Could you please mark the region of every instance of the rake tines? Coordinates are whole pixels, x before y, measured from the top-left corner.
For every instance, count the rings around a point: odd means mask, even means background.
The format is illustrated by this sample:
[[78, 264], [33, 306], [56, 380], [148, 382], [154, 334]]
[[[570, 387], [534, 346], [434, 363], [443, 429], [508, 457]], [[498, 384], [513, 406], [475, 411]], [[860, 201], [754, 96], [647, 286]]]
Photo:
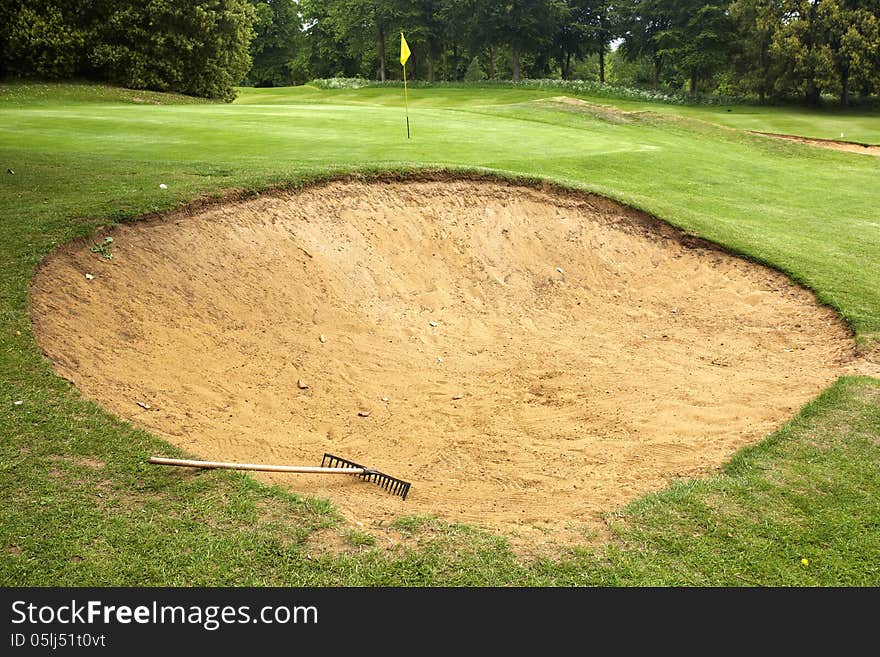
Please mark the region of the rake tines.
[[352, 468], [359, 469], [361, 472], [353, 474], [363, 479], [375, 483], [390, 493], [401, 497], [405, 500], [412, 484], [376, 470], [371, 469], [346, 459], [327, 453], [325, 453], [322, 459], [322, 467], [341, 468]]

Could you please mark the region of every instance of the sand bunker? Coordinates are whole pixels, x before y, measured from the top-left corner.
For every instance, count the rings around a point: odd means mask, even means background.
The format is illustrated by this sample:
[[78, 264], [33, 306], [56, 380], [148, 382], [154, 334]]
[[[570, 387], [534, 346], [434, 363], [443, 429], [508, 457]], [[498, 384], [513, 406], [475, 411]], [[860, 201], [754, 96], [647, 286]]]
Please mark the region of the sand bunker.
[[525, 540], [583, 540], [583, 530], [602, 527], [602, 516], [676, 478], [707, 474], [743, 446], [764, 438], [834, 380], [853, 351], [850, 334], [836, 315], [784, 276], [687, 239], [655, 220], [597, 197], [536, 190], [495, 182], [332, 183], [296, 193], [276, 194], [114, 229], [111, 261], [90, 251], [91, 242], [67, 245], [47, 260], [32, 284], [32, 313], [36, 338], [58, 372], [108, 409], [204, 459], [314, 465], [329, 451], [413, 482], [406, 502], [355, 478], [307, 475], [255, 475], [303, 494], [330, 498], [346, 517], [370, 531], [403, 514], [431, 514], [488, 528]]
[[880, 146], [876, 145], [845, 141], [804, 137], [800, 136], [765, 132], [751, 131], [753, 134], [796, 142], [809, 145], [856, 153], [876, 156], [880, 156]]

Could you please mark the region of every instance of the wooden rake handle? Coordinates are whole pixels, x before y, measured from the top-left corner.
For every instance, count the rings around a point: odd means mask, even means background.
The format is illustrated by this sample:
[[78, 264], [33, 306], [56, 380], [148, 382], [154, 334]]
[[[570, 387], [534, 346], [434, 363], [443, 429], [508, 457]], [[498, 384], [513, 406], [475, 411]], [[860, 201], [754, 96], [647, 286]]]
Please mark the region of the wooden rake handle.
[[209, 469], [225, 469], [259, 471], [295, 473], [330, 474], [339, 474], [354, 475], [371, 474], [366, 468], [357, 468], [349, 467], [345, 468], [313, 466], [301, 466], [273, 465], [206, 461], [155, 457], [149, 457], [148, 462], [152, 464]]

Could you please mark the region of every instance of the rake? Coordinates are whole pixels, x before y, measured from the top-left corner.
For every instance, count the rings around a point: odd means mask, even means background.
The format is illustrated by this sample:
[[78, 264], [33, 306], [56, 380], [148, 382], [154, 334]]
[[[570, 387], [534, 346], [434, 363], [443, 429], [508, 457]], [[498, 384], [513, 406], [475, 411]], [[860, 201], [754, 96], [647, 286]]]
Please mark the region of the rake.
[[411, 483], [328, 453], [324, 453], [321, 466], [304, 466], [272, 465], [175, 459], [153, 456], [147, 461], [153, 464], [208, 469], [222, 469], [298, 473], [327, 474], [343, 474], [354, 475], [364, 480], [373, 482], [392, 494], [399, 496], [405, 500], [411, 487]]

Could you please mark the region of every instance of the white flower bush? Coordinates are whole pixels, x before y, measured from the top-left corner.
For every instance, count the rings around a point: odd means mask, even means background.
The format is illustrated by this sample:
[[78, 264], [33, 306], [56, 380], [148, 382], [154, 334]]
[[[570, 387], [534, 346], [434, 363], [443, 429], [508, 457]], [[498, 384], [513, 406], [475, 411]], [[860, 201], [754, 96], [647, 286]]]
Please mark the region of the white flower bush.
[[[418, 88], [443, 87], [508, 87], [534, 89], [544, 89], [580, 95], [681, 105], [692, 104], [714, 105], [731, 104], [743, 101], [726, 96], [717, 95], [707, 96], [703, 95], [690, 97], [686, 95], [584, 80], [536, 79], [526, 79], [516, 82], [505, 80], [485, 80], [477, 82], [442, 82], [428, 83], [424, 81], [409, 81], [408, 86]], [[397, 80], [382, 82], [369, 80], [362, 78], [327, 78], [313, 80], [311, 84], [322, 89], [358, 89], [368, 87], [393, 87], [402, 86], [404, 82]]]
[[373, 85], [377, 85], [382, 83], [375, 82], [362, 78], [343, 78], [326, 78], [313, 80], [310, 84], [322, 89], [358, 89]]

